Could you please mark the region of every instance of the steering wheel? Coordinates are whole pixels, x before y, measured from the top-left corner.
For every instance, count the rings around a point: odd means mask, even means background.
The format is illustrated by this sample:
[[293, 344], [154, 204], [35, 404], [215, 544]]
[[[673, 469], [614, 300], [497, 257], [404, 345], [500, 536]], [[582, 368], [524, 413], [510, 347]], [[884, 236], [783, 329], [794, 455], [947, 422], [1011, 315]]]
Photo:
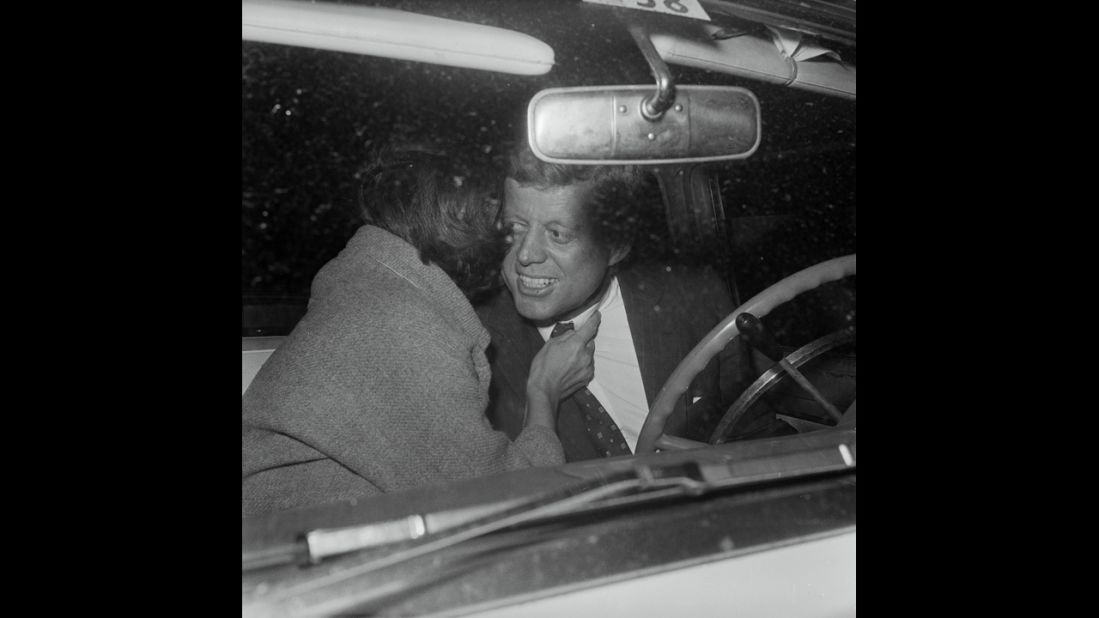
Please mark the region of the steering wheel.
[[[709, 444], [719, 444], [724, 442], [727, 435], [746, 412], [750, 409], [770, 390], [790, 374], [777, 362], [776, 364], [761, 375], [746, 389], [728, 409], [712, 433]], [[843, 346], [855, 340], [854, 328], [845, 328], [815, 340], [784, 357], [784, 360], [796, 369], [818, 357], [830, 351]], [[810, 427], [818, 423], [805, 422]]]
[[[770, 286], [737, 308], [707, 334], [678, 365], [659, 392], [646, 418], [639, 436], [635, 454], [651, 453], [658, 448], [685, 448], [702, 445], [694, 441], [664, 435], [664, 427], [678, 400], [687, 390], [694, 379], [706, 366], [739, 332], [735, 320], [740, 313], [748, 312], [760, 319], [777, 307], [825, 283], [838, 280], [856, 274], [856, 253], [824, 261], [793, 274]], [[730, 427], [735, 418], [726, 423], [729, 413], [721, 422]]]

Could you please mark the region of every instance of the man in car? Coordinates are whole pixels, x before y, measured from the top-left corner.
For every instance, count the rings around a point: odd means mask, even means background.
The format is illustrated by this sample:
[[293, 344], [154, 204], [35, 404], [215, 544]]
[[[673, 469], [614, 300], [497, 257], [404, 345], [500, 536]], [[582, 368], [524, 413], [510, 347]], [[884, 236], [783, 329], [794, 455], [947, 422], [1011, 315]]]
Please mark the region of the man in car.
[[[595, 376], [587, 387], [560, 403], [556, 428], [568, 461], [631, 454], [649, 409], [664, 382], [696, 343], [735, 308], [724, 282], [712, 270], [699, 270], [668, 264], [626, 264], [635, 242], [643, 175], [635, 166], [586, 166], [549, 164], [537, 159], [525, 144], [512, 154], [504, 189], [503, 223], [511, 238], [501, 273], [507, 288], [477, 310], [493, 340], [488, 352], [492, 370], [491, 401], [487, 415], [495, 426], [513, 437], [522, 427], [523, 394], [531, 359], [550, 337], [569, 328], [579, 328], [597, 309], [603, 318], [595, 341]], [[738, 338], [700, 373], [669, 419], [665, 429], [668, 434], [705, 441], [739, 391], [736, 367]]]

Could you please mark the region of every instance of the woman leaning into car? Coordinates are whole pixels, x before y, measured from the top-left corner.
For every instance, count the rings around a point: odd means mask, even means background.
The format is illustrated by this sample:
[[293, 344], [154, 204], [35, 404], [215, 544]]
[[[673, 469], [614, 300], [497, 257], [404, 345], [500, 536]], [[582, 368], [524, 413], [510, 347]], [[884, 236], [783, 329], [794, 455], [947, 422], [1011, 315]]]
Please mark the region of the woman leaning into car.
[[591, 342], [598, 324], [550, 341], [534, 359], [527, 387], [527, 424], [514, 442], [491, 427], [484, 414], [491, 375], [485, 352], [490, 339], [468, 300], [496, 282], [505, 244], [495, 225], [497, 210], [484, 192], [456, 180], [445, 157], [406, 149], [375, 168], [362, 196], [365, 221], [338, 256], [323, 267], [313, 281], [307, 313], [256, 376], [242, 399], [242, 510], [244, 515], [357, 498], [525, 467], [562, 464], [562, 449], [553, 428], [557, 402], [587, 383], [593, 373]]

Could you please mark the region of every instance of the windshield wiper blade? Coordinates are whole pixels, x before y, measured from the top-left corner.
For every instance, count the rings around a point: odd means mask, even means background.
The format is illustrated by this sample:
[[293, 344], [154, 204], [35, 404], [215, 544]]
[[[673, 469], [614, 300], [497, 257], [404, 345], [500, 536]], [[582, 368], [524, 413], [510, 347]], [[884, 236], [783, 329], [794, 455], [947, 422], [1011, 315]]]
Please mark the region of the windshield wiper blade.
[[422, 544], [393, 555], [394, 560], [385, 559], [379, 568], [523, 522], [567, 512], [580, 505], [637, 485], [637, 475], [631, 470], [601, 476], [538, 494], [462, 524], [444, 523], [431, 513], [410, 515], [390, 520], [330, 529], [316, 529], [303, 534], [293, 543], [242, 554], [242, 572], [290, 563], [313, 564], [335, 556], [397, 543], [421, 540]]
[[[314, 577], [269, 593], [255, 602], [268, 608], [291, 599], [300, 604], [329, 587], [511, 527], [630, 502], [664, 499], [677, 495], [699, 495], [715, 490], [826, 474], [855, 469], [854, 444], [852, 440], [819, 448], [731, 461], [721, 458], [700, 457], [663, 464], [638, 461], [631, 467], [587, 478], [566, 487], [546, 492], [465, 523], [432, 530], [433, 513], [418, 514], [384, 522], [333, 529], [316, 529], [302, 536], [293, 551], [297, 559], [308, 563], [368, 549], [380, 549], [384, 544], [399, 543], [391, 553], [374, 558], [367, 557], [357, 564], [344, 564]], [[356, 599], [344, 599], [353, 604]]]
[[[598, 509], [615, 507], [627, 502], [659, 500], [678, 495], [700, 495], [713, 490], [805, 478], [855, 469], [854, 440], [820, 448], [735, 460], [702, 456], [667, 463], [635, 461], [632, 467], [588, 477], [566, 487], [546, 492], [465, 523], [431, 531], [433, 512], [383, 522], [343, 528], [314, 530], [302, 536], [294, 550], [296, 556], [308, 563], [370, 549], [383, 550], [376, 540], [388, 537], [380, 529], [388, 530], [389, 538], [398, 538], [391, 553], [375, 557], [368, 555], [342, 562], [313, 576], [266, 593], [247, 602], [242, 615], [268, 615], [293, 605], [295, 613], [340, 611], [369, 601], [383, 592], [371, 586], [349, 586], [350, 582], [373, 573], [456, 546], [500, 530]], [[335, 588], [341, 591], [335, 600], [329, 592]], [[369, 546], [358, 548], [356, 538]]]

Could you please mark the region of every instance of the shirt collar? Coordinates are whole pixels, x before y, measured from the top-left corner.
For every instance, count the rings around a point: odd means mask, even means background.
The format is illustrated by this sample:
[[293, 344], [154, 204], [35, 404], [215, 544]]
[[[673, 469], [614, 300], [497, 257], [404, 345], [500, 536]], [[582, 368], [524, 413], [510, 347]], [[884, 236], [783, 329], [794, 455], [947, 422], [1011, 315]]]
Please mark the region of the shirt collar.
[[[611, 280], [599, 302], [594, 304], [569, 321], [573, 324], [575, 330], [580, 328], [591, 316], [597, 309], [605, 313], [605, 308], [611, 304], [620, 294], [619, 284], [616, 275]], [[555, 324], [537, 328], [544, 341], [549, 339]]]

